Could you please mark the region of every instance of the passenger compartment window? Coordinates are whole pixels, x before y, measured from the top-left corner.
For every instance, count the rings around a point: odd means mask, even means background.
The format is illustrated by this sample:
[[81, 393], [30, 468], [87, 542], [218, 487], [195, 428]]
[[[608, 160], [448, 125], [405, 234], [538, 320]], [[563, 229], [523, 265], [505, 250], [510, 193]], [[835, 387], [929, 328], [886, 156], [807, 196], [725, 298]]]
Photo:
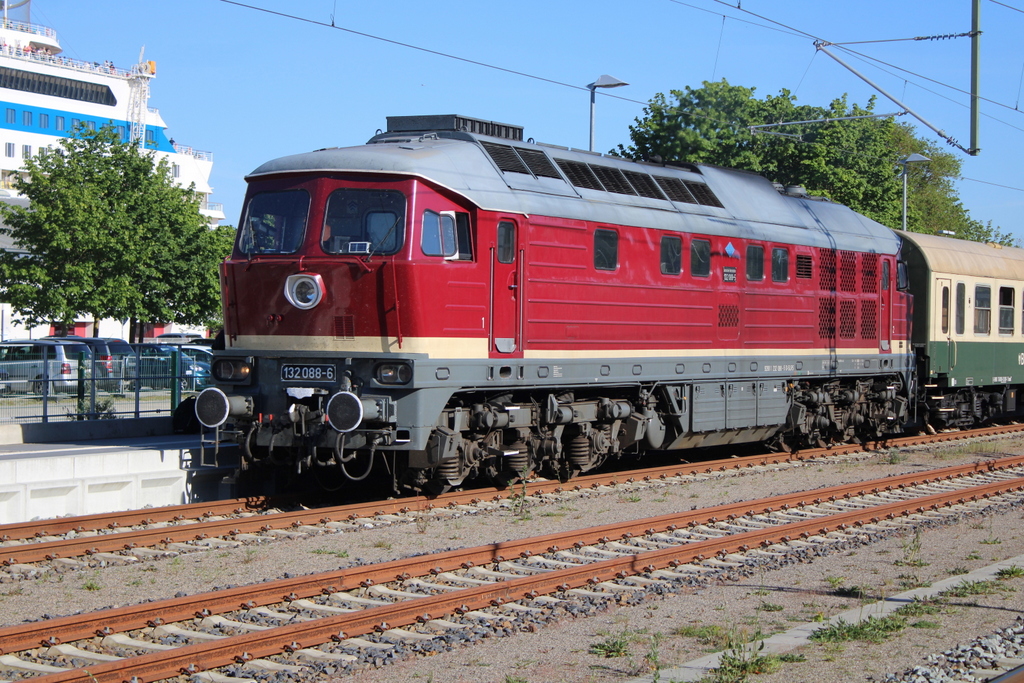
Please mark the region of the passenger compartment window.
[[681, 238], [677, 236], [662, 236], [661, 241], [660, 261], [661, 265], [661, 273], [668, 275], [679, 275], [681, 272]]
[[764, 247], [757, 245], [748, 245], [746, 252], [747, 261], [746, 266], [746, 272], [747, 282], [764, 281]]
[[990, 334], [991, 326], [991, 287], [985, 286], [977, 285], [975, 289], [974, 312], [974, 330], [975, 334], [984, 335]]
[[709, 241], [696, 239], [691, 242], [691, 273], [693, 276], [706, 277], [710, 275], [711, 269], [710, 259], [711, 255], [711, 246]]
[[392, 254], [398, 251], [404, 242], [405, 226], [405, 196], [399, 191], [355, 188], [342, 188], [332, 192], [327, 201], [321, 243], [323, 251], [330, 254]]
[[251, 197], [247, 205], [245, 217], [239, 230], [238, 247], [243, 254], [280, 254], [293, 253], [298, 250], [303, 241], [310, 200], [309, 195], [305, 190], [290, 190], [274, 192], [261, 192]]
[[594, 265], [595, 269], [612, 271], [616, 269], [618, 264], [617, 251], [617, 233], [611, 230], [597, 229], [594, 233]]
[[787, 282], [789, 278], [788, 265], [788, 251], [783, 248], [774, 248], [772, 254], [772, 280], [775, 282]]
[[999, 334], [1008, 335], [1012, 335], [1014, 331], [1015, 308], [1014, 303], [1014, 289], [1011, 287], [999, 287]]

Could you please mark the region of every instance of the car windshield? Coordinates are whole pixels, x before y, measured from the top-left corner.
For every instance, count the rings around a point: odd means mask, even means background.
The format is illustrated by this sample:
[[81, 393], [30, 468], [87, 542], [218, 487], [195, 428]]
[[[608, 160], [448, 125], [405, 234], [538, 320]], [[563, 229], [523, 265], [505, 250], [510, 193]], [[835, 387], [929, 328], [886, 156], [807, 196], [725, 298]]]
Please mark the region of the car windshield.
[[262, 254], [280, 254], [293, 253], [298, 250], [303, 241], [309, 205], [309, 194], [303, 190], [258, 193], [249, 199], [244, 219], [238, 235], [238, 247], [241, 252], [251, 255]]
[[321, 241], [323, 250], [332, 254], [356, 253], [361, 254], [391, 254], [397, 252], [404, 240], [405, 196], [399, 191], [387, 190], [344, 188], [336, 190], [328, 197]]

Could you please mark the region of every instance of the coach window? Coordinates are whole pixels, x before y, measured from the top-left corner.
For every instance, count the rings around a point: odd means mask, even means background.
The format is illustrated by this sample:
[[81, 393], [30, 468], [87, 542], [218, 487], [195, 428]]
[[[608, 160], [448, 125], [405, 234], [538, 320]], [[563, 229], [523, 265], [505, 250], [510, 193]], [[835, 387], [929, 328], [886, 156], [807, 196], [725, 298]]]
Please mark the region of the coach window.
[[950, 298], [949, 286], [943, 286], [941, 296], [941, 328], [942, 334], [948, 335], [949, 331]]
[[1014, 297], [1014, 289], [1011, 287], [999, 287], [999, 334], [1004, 335], [1012, 335], [1014, 332], [1014, 320], [1015, 316]]
[[428, 210], [423, 213], [421, 241], [421, 249], [426, 256], [436, 256], [453, 257], [457, 254], [455, 223], [454, 214], [450, 212], [439, 213]]
[[661, 274], [672, 275], [679, 275], [681, 272], [681, 238], [677, 236], [662, 236], [661, 241], [661, 251], [660, 255], [661, 269]]
[[774, 282], [787, 282], [789, 278], [788, 269], [788, 251], [784, 248], [774, 248], [772, 254], [772, 278]]
[[709, 241], [696, 239], [691, 242], [691, 273], [693, 276], [706, 277], [710, 275], [711, 269], [710, 259], [711, 255], [711, 246]]
[[974, 330], [975, 334], [986, 335], [990, 334], [991, 324], [991, 287], [985, 286], [977, 285], [975, 289], [974, 306], [975, 313], [974, 318]]
[[757, 245], [748, 245], [746, 252], [747, 261], [746, 266], [746, 275], [748, 281], [762, 281], [764, 278], [764, 247]]
[[617, 269], [617, 233], [611, 230], [597, 229], [594, 234], [594, 265], [595, 269], [611, 271]]
[[956, 286], [956, 299], [955, 322], [955, 331], [957, 335], [963, 335], [965, 331], [966, 303], [966, 287], [964, 283], [958, 282]]

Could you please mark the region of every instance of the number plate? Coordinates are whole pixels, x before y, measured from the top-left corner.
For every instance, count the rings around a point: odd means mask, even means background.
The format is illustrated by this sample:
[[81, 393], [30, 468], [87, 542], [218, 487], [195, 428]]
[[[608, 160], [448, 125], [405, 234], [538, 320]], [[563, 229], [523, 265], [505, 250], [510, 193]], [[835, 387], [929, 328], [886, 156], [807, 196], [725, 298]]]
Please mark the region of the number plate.
[[336, 378], [336, 369], [334, 365], [327, 364], [321, 365], [293, 364], [286, 364], [281, 367], [281, 377], [282, 381], [334, 381]]

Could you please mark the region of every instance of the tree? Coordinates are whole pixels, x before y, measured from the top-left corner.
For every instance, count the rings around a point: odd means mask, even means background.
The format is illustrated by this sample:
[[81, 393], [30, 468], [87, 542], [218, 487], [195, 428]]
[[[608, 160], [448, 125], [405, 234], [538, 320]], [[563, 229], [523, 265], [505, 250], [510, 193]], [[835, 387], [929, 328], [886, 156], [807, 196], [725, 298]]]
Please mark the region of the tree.
[[895, 229], [902, 223], [902, 178], [897, 174], [899, 160], [916, 151], [934, 160], [929, 164], [908, 164], [909, 198], [908, 229], [935, 234], [949, 232], [966, 239], [1012, 243], [1011, 238], [972, 219], [959, 201], [953, 182], [961, 168], [957, 157], [914, 135], [913, 126], [897, 122], [891, 117], [800, 124], [774, 129], [785, 136], [752, 133], [747, 126], [874, 114], [874, 98], [864, 107], [848, 103], [845, 95], [832, 101], [827, 107], [796, 105], [796, 98], [787, 90], [760, 100], [754, 97], [755, 89], [732, 85], [725, 81], [703, 83], [701, 88], [670, 91], [671, 101], [662, 94], [656, 95], [630, 129], [631, 146], [619, 146], [613, 153], [629, 158], [708, 163], [755, 172], [784, 185], [801, 185], [814, 194], [825, 196]]
[[0, 233], [12, 237], [16, 249], [0, 253], [0, 294], [28, 324], [54, 322], [66, 324], [81, 316], [138, 321], [205, 324], [219, 316], [218, 264], [229, 252], [226, 235], [231, 228], [210, 229], [198, 209], [200, 199], [194, 189], [175, 186], [167, 160], [156, 161], [153, 154], [123, 141], [110, 127], [95, 131], [79, 128], [52, 149], [44, 149], [25, 163], [25, 171], [15, 182], [15, 188], [31, 201], [28, 208], [0, 204]]

